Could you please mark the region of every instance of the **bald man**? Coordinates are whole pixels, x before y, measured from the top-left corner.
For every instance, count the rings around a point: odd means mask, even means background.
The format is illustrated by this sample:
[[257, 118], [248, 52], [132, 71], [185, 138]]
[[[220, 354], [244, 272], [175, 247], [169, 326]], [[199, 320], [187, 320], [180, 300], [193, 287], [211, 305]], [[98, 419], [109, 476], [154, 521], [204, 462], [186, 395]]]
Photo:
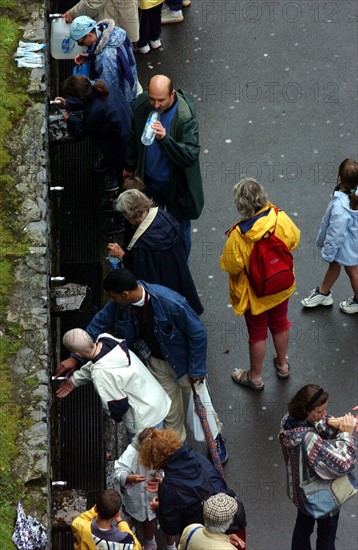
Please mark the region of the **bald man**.
[[61, 383], [56, 394], [58, 398], [63, 398], [80, 386], [92, 382], [96, 391], [100, 397], [104, 412], [117, 422], [123, 420], [130, 440], [137, 433], [147, 427], [162, 427], [164, 419], [170, 410], [171, 400], [158, 382], [136, 355], [128, 349], [126, 341], [122, 339], [118, 339], [107, 333], [100, 334], [95, 342], [87, 332], [79, 328], [75, 328], [65, 333], [63, 343], [68, 350], [87, 360], [86, 364]]
[[[192, 96], [183, 90], [174, 90], [172, 80], [164, 75], [154, 75], [149, 82], [148, 91], [139, 95], [133, 107], [133, 115], [132, 130], [127, 149], [126, 167], [123, 173], [124, 178], [133, 176], [134, 173], [144, 181], [147, 195], [173, 215], [179, 221], [188, 259], [191, 246], [191, 220], [199, 217], [203, 208], [204, 200], [199, 160], [200, 147], [199, 142], [198, 124], [195, 114], [195, 106]], [[160, 114], [160, 120], [152, 124], [155, 134], [155, 139], [152, 145], [148, 146], [142, 145], [141, 136], [149, 114], [153, 110], [158, 110]]]

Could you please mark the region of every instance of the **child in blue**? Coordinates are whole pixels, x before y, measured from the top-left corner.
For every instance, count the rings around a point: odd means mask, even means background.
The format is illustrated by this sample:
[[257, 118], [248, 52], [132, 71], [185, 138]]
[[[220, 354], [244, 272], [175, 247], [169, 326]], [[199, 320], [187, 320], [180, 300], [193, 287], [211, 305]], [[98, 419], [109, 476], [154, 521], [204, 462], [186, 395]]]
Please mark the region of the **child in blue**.
[[301, 301], [303, 307], [315, 307], [319, 305], [328, 306], [333, 304], [333, 299], [331, 289], [340, 275], [342, 265], [349, 277], [354, 295], [340, 303], [340, 309], [344, 312], [350, 314], [358, 313], [358, 217], [357, 202], [355, 198], [356, 189], [358, 184], [358, 163], [351, 159], [345, 159], [340, 165], [338, 173], [338, 185], [323, 217], [316, 242], [321, 251], [322, 258], [330, 264], [321, 285], [316, 287], [309, 296]]

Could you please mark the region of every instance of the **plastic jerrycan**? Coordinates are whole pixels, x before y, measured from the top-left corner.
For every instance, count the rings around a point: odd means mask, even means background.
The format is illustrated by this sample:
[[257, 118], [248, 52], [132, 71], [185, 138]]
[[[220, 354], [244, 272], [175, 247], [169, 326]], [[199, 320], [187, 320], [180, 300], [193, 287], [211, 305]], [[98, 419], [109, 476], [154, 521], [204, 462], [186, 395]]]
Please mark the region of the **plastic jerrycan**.
[[53, 17], [52, 15], [50, 46], [52, 57], [56, 59], [74, 59], [79, 54], [83, 53], [83, 49], [77, 43], [77, 42], [70, 37], [70, 25], [66, 23], [64, 18], [60, 17]]

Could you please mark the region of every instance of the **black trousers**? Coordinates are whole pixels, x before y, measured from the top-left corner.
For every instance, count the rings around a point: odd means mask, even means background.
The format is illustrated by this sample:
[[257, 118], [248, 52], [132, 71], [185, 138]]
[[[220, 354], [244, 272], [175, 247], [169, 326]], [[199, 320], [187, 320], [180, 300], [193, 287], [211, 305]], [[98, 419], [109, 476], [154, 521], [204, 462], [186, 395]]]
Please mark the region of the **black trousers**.
[[149, 9], [145, 10], [139, 10], [140, 27], [139, 31], [140, 37], [137, 46], [139, 48], [144, 47], [150, 41], [154, 41], [160, 38], [161, 30], [161, 16], [162, 4]]
[[298, 510], [295, 527], [293, 533], [291, 550], [311, 550], [311, 546], [310, 537], [313, 532], [316, 520], [317, 521], [317, 535], [316, 550], [335, 550], [335, 542], [339, 516], [339, 512], [335, 515], [316, 519], [303, 513]]

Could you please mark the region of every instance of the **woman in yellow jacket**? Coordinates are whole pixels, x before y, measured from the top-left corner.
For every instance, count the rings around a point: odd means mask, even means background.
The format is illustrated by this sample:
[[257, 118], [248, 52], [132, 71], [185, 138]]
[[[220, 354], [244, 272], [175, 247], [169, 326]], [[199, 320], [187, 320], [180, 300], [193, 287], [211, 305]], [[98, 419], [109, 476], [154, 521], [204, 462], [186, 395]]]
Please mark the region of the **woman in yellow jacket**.
[[266, 343], [269, 329], [272, 335], [275, 351], [274, 364], [277, 375], [280, 379], [288, 378], [290, 369], [287, 359], [288, 340], [290, 323], [287, 316], [288, 306], [288, 299], [295, 289], [295, 282], [288, 288], [277, 293], [258, 298], [250, 284], [248, 276], [250, 269], [250, 256], [256, 242], [268, 234], [274, 232], [275, 236], [284, 242], [289, 250], [293, 250], [297, 248], [300, 238], [300, 231], [293, 222], [283, 211], [277, 210], [273, 204], [268, 201], [264, 188], [256, 180], [250, 178], [239, 181], [234, 187], [234, 200], [237, 208], [243, 218], [228, 230], [228, 237], [220, 263], [221, 268], [229, 273], [229, 279], [230, 301], [236, 315], [244, 315], [249, 335], [250, 370], [246, 371], [236, 367], [232, 373], [232, 379], [238, 384], [257, 391], [263, 390], [264, 386], [262, 379], [262, 367], [266, 349]]

